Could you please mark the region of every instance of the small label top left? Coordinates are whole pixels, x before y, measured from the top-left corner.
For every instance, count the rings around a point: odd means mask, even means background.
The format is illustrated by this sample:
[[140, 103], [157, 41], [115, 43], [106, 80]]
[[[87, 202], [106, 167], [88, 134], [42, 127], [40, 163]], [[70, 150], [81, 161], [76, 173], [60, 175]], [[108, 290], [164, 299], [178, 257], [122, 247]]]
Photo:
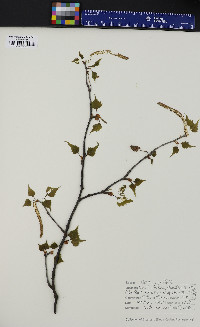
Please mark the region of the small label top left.
[[33, 48], [37, 47], [38, 44], [37, 39], [35, 36], [26, 35], [24, 36], [9, 35], [6, 40], [6, 46], [10, 48], [10, 47], [13, 48]]

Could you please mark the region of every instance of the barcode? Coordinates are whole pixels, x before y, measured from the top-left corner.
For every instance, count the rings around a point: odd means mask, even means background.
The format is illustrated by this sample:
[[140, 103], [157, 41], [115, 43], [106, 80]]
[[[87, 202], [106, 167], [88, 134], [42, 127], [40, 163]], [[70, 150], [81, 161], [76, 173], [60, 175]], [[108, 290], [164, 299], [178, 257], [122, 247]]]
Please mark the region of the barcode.
[[37, 46], [37, 41], [36, 37], [32, 36], [17, 36], [9, 35], [7, 39], [7, 47], [20, 48], [33, 48]]

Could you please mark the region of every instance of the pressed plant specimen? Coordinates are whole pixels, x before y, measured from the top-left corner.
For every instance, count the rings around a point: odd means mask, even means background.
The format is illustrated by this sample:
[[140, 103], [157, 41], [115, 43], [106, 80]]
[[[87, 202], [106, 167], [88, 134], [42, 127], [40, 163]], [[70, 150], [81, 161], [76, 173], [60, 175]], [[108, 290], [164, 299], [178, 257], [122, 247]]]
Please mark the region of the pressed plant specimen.
[[[152, 164], [160, 148], [170, 145], [172, 145], [172, 151], [171, 156], [175, 155], [182, 149], [187, 149], [193, 147], [188, 141], [182, 139], [189, 138], [189, 131], [194, 132], [198, 132], [198, 120], [196, 123], [181, 112], [161, 102], [157, 102], [159, 106], [170, 111], [179, 118], [183, 126], [183, 134], [156, 146], [149, 151], [142, 149], [139, 145], [135, 144], [129, 145], [130, 151], [137, 152], [142, 152], [143, 156], [136, 163], [132, 164], [126, 173], [121, 175], [118, 179], [107, 185], [101, 190], [91, 193], [86, 193], [86, 188], [84, 175], [86, 162], [89, 157], [94, 157], [98, 151], [99, 143], [92, 147], [88, 146], [90, 133], [97, 133], [101, 131], [103, 125], [107, 123], [101, 113], [102, 102], [93, 94], [92, 83], [95, 83], [99, 77], [95, 70], [101, 63], [103, 56], [107, 54], [116, 57], [125, 61], [129, 58], [121, 54], [114, 53], [110, 50], [104, 50], [91, 53], [87, 59], [79, 52], [78, 57], [73, 60], [73, 63], [84, 65], [85, 77], [85, 82], [88, 94], [89, 116], [83, 135], [83, 139], [81, 147], [67, 141], [65, 141], [73, 154], [80, 156], [80, 177], [79, 192], [72, 211], [67, 220], [65, 227], [61, 227], [51, 213], [51, 205], [52, 199], [56, 194], [60, 187], [53, 187], [47, 186], [44, 199], [37, 199], [35, 192], [28, 184], [28, 197], [25, 201], [24, 206], [33, 206], [40, 226], [40, 237], [43, 237], [43, 224], [39, 208], [39, 206], [43, 206], [48, 216], [62, 232], [62, 238], [57, 242], [50, 244], [46, 241], [45, 243], [39, 245], [39, 250], [43, 253], [47, 284], [53, 293], [54, 299], [54, 313], [57, 313], [58, 293], [56, 286], [56, 276], [58, 264], [63, 263], [62, 250], [65, 244], [71, 244], [76, 247], [83, 241], [80, 237], [78, 227], [73, 230], [70, 229], [71, 223], [77, 209], [82, 202], [88, 198], [100, 195], [110, 196], [116, 202], [119, 207], [126, 205], [133, 202], [133, 197], [136, 196], [136, 189], [145, 181], [137, 177], [132, 178], [131, 174], [144, 160], [149, 160]], [[49, 272], [48, 263], [53, 254], [53, 270]], [[132, 198], [126, 197], [128, 187], [132, 192]], [[113, 188], [116, 184], [119, 188], [117, 193]]]

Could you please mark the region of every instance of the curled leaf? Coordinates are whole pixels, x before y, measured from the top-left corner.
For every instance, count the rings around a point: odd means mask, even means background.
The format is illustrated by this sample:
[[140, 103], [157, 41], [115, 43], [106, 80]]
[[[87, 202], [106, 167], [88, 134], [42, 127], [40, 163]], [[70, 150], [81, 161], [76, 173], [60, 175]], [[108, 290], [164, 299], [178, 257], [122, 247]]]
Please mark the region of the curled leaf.
[[133, 183], [132, 182], [129, 186], [134, 193], [135, 197], [136, 195], [136, 187], [137, 187], [143, 183], [143, 182], [147, 180], [142, 180], [138, 178], [136, 178]]
[[93, 156], [95, 155], [96, 151], [99, 146], [99, 145], [98, 141], [96, 146], [92, 148], [93, 147], [89, 147], [87, 151], [87, 155], [94, 157]]
[[53, 242], [50, 246], [50, 248], [54, 249], [58, 247], [57, 243], [55, 242]]
[[99, 78], [98, 74], [96, 72], [92, 71], [92, 77], [94, 80], [94, 81], [98, 78]]
[[127, 199], [121, 202], [117, 202], [117, 205], [120, 207], [132, 202], [134, 201], [130, 199]]
[[59, 188], [60, 187], [57, 188], [47, 187], [46, 192], [49, 197], [54, 197], [56, 193]]
[[101, 123], [100, 123], [93, 125], [93, 129], [92, 127], [91, 134], [93, 132], [97, 132], [101, 130], [102, 128], [102, 127]]
[[[61, 255], [60, 253], [58, 259], [57, 264], [64, 262], [61, 256]], [[54, 258], [54, 262], [56, 262], [57, 254]]]
[[179, 149], [176, 145], [174, 148], [173, 146], [173, 151], [170, 157], [173, 156], [173, 155], [178, 153], [179, 151]]
[[151, 164], [153, 164], [153, 159], [149, 159], [151, 160]]
[[185, 141], [186, 142], [183, 142], [181, 143], [183, 148], [185, 149], [194, 147], [196, 147], [189, 144], [189, 143]]
[[89, 67], [94, 67], [99, 66], [99, 64], [101, 60], [100, 58], [99, 60], [98, 60], [92, 65]]
[[39, 250], [42, 251], [49, 249], [49, 244], [48, 246], [47, 240], [46, 242], [40, 245], [38, 243], [39, 247]]
[[156, 157], [157, 154], [156, 151], [154, 151], [150, 154], [154, 157]]
[[130, 184], [129, 186], [134, 193], [135, 197], [136, 195], [136, 185], [134, 184]]
[[81, 242], [87, 241], [85, 240], [81, 240], [79, 236], [78, 230], [78, 226], [77, 225], [76, 229], [71, 231], [68, 235], [70, 238], [71, 242], [73, 245], [74, 246], [78, 246], [80, 243]]
[[186, 114], [186, 122], [188, 126], [189, 126], [191, 131], [194, 132], [198, 132], [198, 127], [199, 119], [195, 124], [192, 119], [191, 121]]
[[28, 186], [28, 195], [34, 197], [35, 193], [35, 191], [31, 189], [29, 185]]
[[77, 64], [79, 64], [79, 58], [74, 58], [76, 59], [73, 60], [71, 61]]
[[73, 154], [77, 154], [79, 151], [79, 147], [70, 143], [67, 141], [66, 142], [65, 140], [66, 144], [67, 142], [70, 147]]
[[131, 145], [130, 147], [132, 151], [137, 152], [141, 149], [140, 148], [139, 146], [135, 146]]
[[95, 99], [91, 102], [91, 106], [92, 108], [97, 110], [98, 109], [102, 106], [101, 100], [100, 102], [96, 97], [95, 95]]
[[31, 206], [32, 203], [31, 202], [29, 199], [26, 199], [24, 203], [23, 207], [26, 206]]
[[79, 55], [82, 60], [84, 57], [80, 52], [79, 50]]
[[51, 200], [44, 200], [42, 203], [44, 207], [50, 209], [51, 211]]

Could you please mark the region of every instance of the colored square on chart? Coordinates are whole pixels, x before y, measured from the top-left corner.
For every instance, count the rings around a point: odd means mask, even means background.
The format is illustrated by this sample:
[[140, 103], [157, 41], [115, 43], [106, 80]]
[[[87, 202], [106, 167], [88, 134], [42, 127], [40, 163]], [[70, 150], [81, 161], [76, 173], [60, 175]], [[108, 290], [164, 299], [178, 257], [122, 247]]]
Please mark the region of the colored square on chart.
[[55, 25], [66, 25], [70, 26], [75, 25], [79, 25], [80, 19], [79, 9], [80, 7], [80, 3], [75, 3], [57, 2], [53, 2], [52, 5], [52, 12], [51, 23]]

